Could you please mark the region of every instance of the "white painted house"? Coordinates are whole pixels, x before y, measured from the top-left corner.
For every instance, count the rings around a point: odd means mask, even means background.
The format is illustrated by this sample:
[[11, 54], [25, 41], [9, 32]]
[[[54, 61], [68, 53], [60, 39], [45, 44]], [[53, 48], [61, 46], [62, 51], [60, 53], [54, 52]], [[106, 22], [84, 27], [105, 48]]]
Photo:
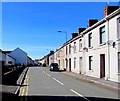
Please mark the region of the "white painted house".
[[[105, 15], [105, 18], [91, 26], [83, 32], [80, 34], [84, 35], [83, 39], [84, 41], [83, 46], [87, 48], [87, 51], [84, 51], [84, 61], [83, 67], [85, 67], [85, 74], [91, 76], [99, 78], [103, 78], [107, 80], [110, 80], [118, 82], [119, 73], [118, 69], [120, 68], [118, 65], [118, 55], [120, 51], [118, 49], [119, 42], [117, 41], [119, 40], [118, 36], [120, 33], [117, 31], [120, 30], [119, 22], [120, 18], [120, 9], [117, 9], [112, 13], [108, 15]], [[108, 8], [109, 10], [109, 7], [105, 7]], [[105, 10], [104, 12], [106, 12]]]
[[100, 21], [96, 20], [89, 20], [88, 24], [89, 26], [87, 29], [83, 28], [79, 28], [79, 32], [76, 34], [77, 33], [73, 33], [73, 38], [67, 42], [57, 50], [54, 53], [54, 62], [58, 62], [60, 66], [60, 69], [64, 69], [64, 67], [67, 71], [71, 71], [73, 72], [90, 76], [98, 78], [102, 78], [106, 80], [112, 80], [110, 81], [120, 82], [118, 78], [119, 78], [120, 74], [120, 8], [117, 7], [119, 6], [109, 6], [104, 9], [104, 18], [101, 20]]
[[15, 65], [15, 61], [17, 61], [12, 57], [7, 54], [5, 53], [7, 52], [5, 52], [0, 49], [0, 60], [2, 63], [2, 65]]
[[16, 59], [15, 59], [12, 57], [8, 55], [6, 55], [6, 65], [15, 65]]
[[16, 58], [16, 63], [15, 64], [27, 65], [27, 53], [22, 50], [23, 49], [17, 48], [16, 49], [9, 53], [8, 55], [14, 58], [15, 60]]

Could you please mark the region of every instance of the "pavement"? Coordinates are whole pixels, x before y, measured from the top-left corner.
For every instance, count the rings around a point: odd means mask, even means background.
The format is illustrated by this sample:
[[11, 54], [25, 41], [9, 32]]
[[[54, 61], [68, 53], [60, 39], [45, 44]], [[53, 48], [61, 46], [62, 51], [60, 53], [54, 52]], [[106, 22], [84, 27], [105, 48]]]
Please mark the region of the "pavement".
[[[0, 90], [0, 92], [5, 93], [17, 94], [20, 88], [20, 86], [21, 86], [24, 79], [26, 73], [28, 69], [29, 68], [25, 68], [19, 77], [17, 81], [17, 84], [15, 85], [4, 85], [0, 84], [0, 88], [3, 88], [1, 89]], [[11, 77], [10, 79], [12, 79]]]
[[120, 83], [112, 81], [102, 79], [89, 76], [83, 74], [79, 74], [72, 72], [71, 72], [65, 71], [67, 72], [63, 72], [63, 74], [74, 77], [74, 78], [79, 79], [86, 82], [97, 83], [95, 84], [103, 85], [107, 87], [109, 87], [115, 89], [120, 90]]

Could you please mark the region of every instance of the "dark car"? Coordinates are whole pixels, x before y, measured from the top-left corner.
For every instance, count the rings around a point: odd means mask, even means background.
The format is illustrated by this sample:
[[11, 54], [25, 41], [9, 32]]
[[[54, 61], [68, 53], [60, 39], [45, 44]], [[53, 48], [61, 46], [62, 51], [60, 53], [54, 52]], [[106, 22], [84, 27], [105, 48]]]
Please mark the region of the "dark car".
[[50, 71], [58, 71], [59, 69], [58, 63], [51, 63], [50, 66]]
[[44, 63], [43, 62], [42, 67], [46, 67], [46, 63]]

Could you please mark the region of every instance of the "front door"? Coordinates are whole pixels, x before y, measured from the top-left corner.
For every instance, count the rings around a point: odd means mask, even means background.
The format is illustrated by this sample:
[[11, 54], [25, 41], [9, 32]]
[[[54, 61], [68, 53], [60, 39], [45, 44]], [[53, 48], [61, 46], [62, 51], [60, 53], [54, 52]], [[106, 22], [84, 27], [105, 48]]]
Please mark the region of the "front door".
[[69, 60], [69, 71], [71, 71], [71, 57]]
[[68, 72], [68, 60], [66, 58], [66, 69]]
[[79, 65], [80, 75], [82, 72], [82, 57], [80, 57], [79, 60]]
[[101, 54], [100, 57], [100, 78], [104, 78], [105, 76], [105, 54]]

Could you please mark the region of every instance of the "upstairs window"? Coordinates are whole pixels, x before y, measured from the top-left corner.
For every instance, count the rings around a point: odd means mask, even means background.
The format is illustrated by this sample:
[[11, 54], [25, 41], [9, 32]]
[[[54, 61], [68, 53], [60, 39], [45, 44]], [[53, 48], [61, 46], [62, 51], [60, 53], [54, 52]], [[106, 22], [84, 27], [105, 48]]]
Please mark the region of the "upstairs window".
[[88, 34], [88, 41], [89, 39], [88, 43], [89, 47], [92, 47], [92, 33]]
[[79, 42], [79, 50], [83, 49], [82, 48], [82, 39], [80, 39]]
[[74, 54], [76, 51], [76, 42], [74, 42]]
[[105, 30], [105, 26], [104, 26], [100, 28], [100, 44], [102, 44], [106, 43], [106, 35]]
[[71, 54], [71, 45], [69, 45], [69, 54]]
[[118, 27], [117, 28], [118, 30], [118, 39], [120, 39], [120, 18], [118, 18], [117, 21], [118, 25], [117, 23]]
[[66, 56], [68, 54], [68, 50], [66, 45]]

